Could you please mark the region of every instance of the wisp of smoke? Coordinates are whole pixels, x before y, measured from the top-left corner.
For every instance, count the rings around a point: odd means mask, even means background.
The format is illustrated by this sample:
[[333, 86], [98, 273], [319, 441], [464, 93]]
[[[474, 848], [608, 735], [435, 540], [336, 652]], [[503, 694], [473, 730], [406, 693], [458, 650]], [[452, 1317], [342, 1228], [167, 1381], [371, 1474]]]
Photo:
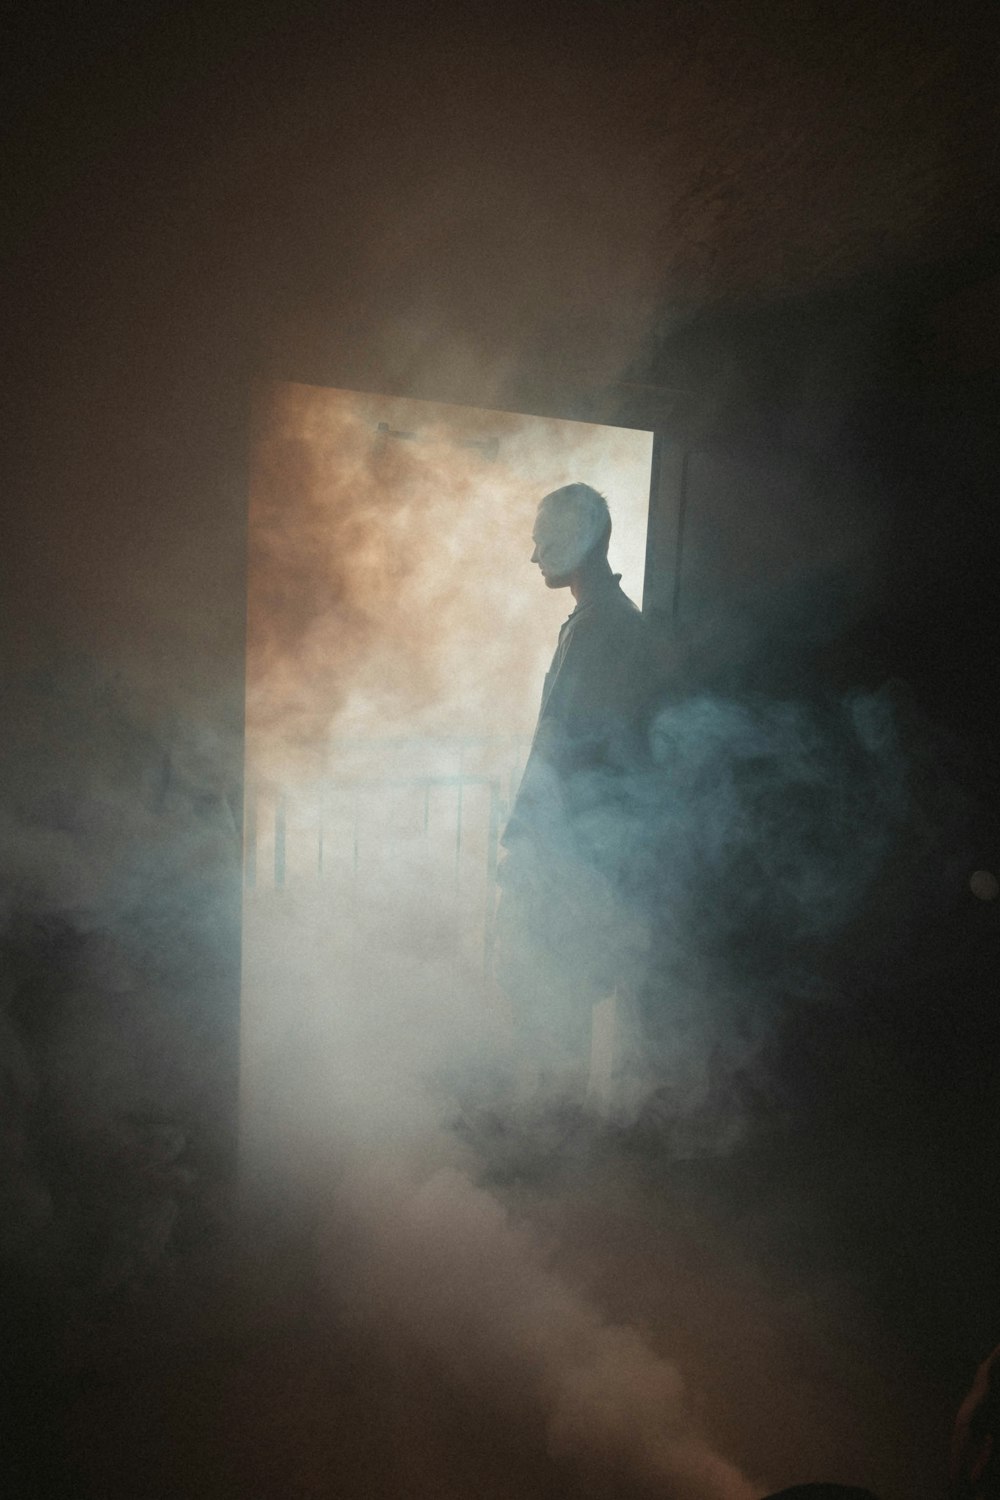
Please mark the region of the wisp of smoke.
[[383, 1341], [390, 1358], [405, 1360], [408, 1349], [430, 1357], [445, 1377], [518, 1423], [541, 1421], [550, 1457], [573, 1471], [588, 1493], [668, 1494], [682, 1500], [748, 1500], [760, 1491], [695, 1432], [685, 1408], [681, 1374], [634, 1328], [611, 1324], [584, 1294], [570, 1288], [551, 1264], [552, 1253], [527, 1227], [513, 1223], [501, 1204], [454, 1165], [444, 1166], [418, 1181], [389, 1162], [356, 1161], [342, 1179], [336, 1248], [328, 1261], [330, 1294], [343, 1315], [361, 1321]]

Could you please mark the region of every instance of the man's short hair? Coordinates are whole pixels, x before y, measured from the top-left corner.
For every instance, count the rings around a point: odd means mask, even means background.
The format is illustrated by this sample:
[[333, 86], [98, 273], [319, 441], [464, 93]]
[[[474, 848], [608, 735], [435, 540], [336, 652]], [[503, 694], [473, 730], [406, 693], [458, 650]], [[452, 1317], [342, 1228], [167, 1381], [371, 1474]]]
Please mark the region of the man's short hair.
[[550, 506], [572, 512], [577, 519], [583, 534], [588, 538], [585, 555], [589, 555], [600, 544], [606, 549], [611, 534], [612, 524], [607, 501], [601, 493], [586, 483], [572, 483], [546, 494], [541, 501], [541, 506]]

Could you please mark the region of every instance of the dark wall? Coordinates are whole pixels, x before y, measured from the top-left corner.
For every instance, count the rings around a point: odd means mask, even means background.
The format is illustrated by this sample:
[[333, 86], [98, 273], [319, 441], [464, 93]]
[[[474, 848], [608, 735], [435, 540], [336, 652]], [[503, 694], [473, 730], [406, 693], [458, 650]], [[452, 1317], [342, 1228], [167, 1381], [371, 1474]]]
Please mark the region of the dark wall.
[[[698, 875], [701, 909], [724, 905], [728, 916], [706, 933], [719, 992], [754, 992], [756, 1014], [770, 1016], [777, 1065], [801, 1114], [847, 1135], [854, 1128], [936, 1139], [944, 1150], [994, 1141], [993, 1076], [1000, 1035], [994, 999], [1000, 911], [991, 882], [969, 884], [976, 871], [1000, 870], [996, 750], [1000, 716], [992, 684], [1000, 648], [1000, 621], [993, 606], [999, 557], [996, 324], [987, 316], [995, 282], [982, 264], [936, 268], [925, 276], [703, 318], [661, 341], [645, 377], [685, 392], [666, 435], [654, 607], [679, 697], [728, 706], [703, 721], [738, 769], [735, 793], [727, 767], [719, 767], [702, 816], [733, 802], [720, 825], [727, 852]], [[879, 749], [859, 755], [854, 704], [883, 716]], [[806, 870], [823, 889], [815, 907], [808, 905]], [[718, 1025], [745, 1025], [735, 1000]], [[775, 853], [768, 870], [753, 853], [754, 845]], [[856, 856], [867, 846], [880, 851], [869, 867]]]
[[[678, 638], [695, 643], [725, 636], [732, 669], [751, 657], [756, 674], [804, 670], [859, 684], [903, 674], [932, 711], [984, 728], [980, 685], [996, 640], [987, 602], [999, 544], [993, 497], [997, 459], [995, 413], [998, 352], [990, 301], [997, 279], [973, 261], [929, 269], [922, 277], [845, 288], [837, 296], [805, 297], [706, 316], [659, 342], [643, 374], [676, 394], [674, 410], [661, 426], [671, 459], [660, 515], [657, 612]], [[960, 353], [948, 335], [964, 320]]]

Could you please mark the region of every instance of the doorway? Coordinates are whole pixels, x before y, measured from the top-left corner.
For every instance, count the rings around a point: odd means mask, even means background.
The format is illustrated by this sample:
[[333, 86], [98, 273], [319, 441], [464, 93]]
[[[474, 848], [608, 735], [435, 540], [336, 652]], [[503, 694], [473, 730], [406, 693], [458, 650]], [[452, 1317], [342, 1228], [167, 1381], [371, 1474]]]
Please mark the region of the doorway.
[[261, 393], [253, 455], [249, 531], [242, 1052], [244, 1102], [281, 1093], [346, 1102], [363, 1075], [367, 1107], [382, 1085], [388, 1112], [400, 1069], [419, 1072], [480, 1051], [505, 1029], [504, 1005], [490, 977], [497, 844], [526, 756], [544, 677], [561, 623], [574, 605], [567, 591], [548, 591], [530, 560], [534, 510], [547, 491], [581, 478], [606, 494], [614, 520], [610, 558], [626, 592], [641, 606], [653, 436], [650, 432], [283, 382]]

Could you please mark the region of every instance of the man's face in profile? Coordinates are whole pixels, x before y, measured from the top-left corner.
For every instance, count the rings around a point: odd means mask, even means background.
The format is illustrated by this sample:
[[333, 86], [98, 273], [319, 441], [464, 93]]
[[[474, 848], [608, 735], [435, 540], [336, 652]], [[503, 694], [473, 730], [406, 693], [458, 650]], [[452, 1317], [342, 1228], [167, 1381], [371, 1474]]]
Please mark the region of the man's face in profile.
[[534, 545], [531, 561], [537, 564], [548, 588], [562, 588], [570, 584], [572, 574], [582, 563], [594, 540], [585, 519], [570, 506], [548, 505], [543, 501], [538, 511], [532, 534]]

